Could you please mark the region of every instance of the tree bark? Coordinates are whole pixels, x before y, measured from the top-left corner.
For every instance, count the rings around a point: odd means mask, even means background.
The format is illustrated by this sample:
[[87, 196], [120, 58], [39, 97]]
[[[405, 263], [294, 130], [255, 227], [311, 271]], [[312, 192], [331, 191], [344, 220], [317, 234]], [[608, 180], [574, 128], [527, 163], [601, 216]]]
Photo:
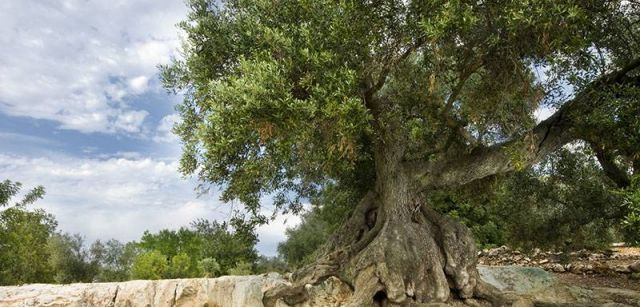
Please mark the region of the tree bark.
[[265, 306], [273, 306], [279, 297], [292, 306], [307, 299], [305, 286], [318, 284], [332, 275], [351, 285], [354, 292], [347, 306], [418, 306], [425, 303], [449, 303], [474, 300], [479, 298], [491, 301], [495, 305], [501, 305], [503, 299], [495, 289], [481, 282], [476, 268], [477, 258], [475, 243], [470, 231], [463, 225], [435, 212], [424, 201], [411, 178], [400, 165], [402, 146], [391, 146], [386, 142], [387, 148], [378, 150], [375, 158], [377, 170], [375, 187], [361, 200], [348, 220], [322, 248], [317, 261], [293, 274], [295, 287], [275, 289], [265, 295]]
[[278, 289], [265, 295], [265, 306], [273, 305], [279, 297], [292, 306], [307, 299], [305, 285], [317, 285], [330, 276], [336, 276], [351, 286], [354, 292], [347, 306], [419, 306], [424, 303], [438, 303], [471, 302], [479, 299], [489, 301], [491, 305], [498, 306], [506, 302], [507, 298], [503, 297], [493, 288], [480, 280], [477, 270], [477, 254], [473, 237], [467, 227], [435, 212], [417, 195], [405, 192], [404, 185], [395, 185], [393, 191], [384, 191], [387, 195], [372, 191], [358, 204], [356, 210], [342, 228], [338, 230], [322, 249], [316, 262], [296, 272], [293, 277], [295, 287]]
[[614, 160], [614, 157], [600, 147], [592, 143], [591, 146], [594, 151], [595, 151], [596, 157], [604, 172], [606, 176], [614, 182], [618, 188], [625, 188], [632, 184], [628, 174], [617, 165]]

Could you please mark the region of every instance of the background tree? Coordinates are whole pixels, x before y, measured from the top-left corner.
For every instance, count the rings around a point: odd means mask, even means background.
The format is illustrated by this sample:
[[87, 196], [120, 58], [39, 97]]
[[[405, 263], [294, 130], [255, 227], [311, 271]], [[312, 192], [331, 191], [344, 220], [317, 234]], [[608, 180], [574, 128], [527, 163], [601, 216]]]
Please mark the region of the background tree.
[[[195, 232], [182, 226], [178, 231], [165, 229], [153, 234], [147, 231], [144, 233], [138, 244], [141, 249], [145, 251], [156, 251], [165, 256], [168, 265], [172, 266], [174, 257], [176, 257], [176, 265], [187, 267], [175, 268], [177, 274], [182, 277], [199, 275], [198, 265], [197, 261], [202, 258], [202, 250], [204, 243], [201, 237]], [[162, 275], [163, 278], [170, 278], [171, 274], [170, 269], [165, 275]], [[184, 263], [184, 255], [189, 259], [188, 263]]]
[[40, 209], [28, 210], [27, 206], [44, 196], [44, 188], [38, 187], [25, 193], [19, 201], [12, 200], [20, 194], [21, 183], [5, 180], [0, 183], [0, 285], [13, 285], [27, 283], [59, 283], [124, 281], [132, 278], [147, 279], [202, 277], [214, 277], [229, 273], [247, 275], [258, 269], [262, 271], [272, 268], [281, 268], [284, 264], [274, 259], [263, 259], [259, 264], [255, 246], [257, 239], [255, 231], [240, 220], [222, 223], [200, 220], [194, 221], [190, 227], [183, 227], [177, 230], [162, 230], [157, 233], [145, 232], [139, 242], [122, 243], [113, 239], [105, 242], [97, 240], [88, 247], [81, 235], [56, 233], [57, 222], [53, 216]]
[[140, 249], [135, 242], [128, 242], [124, 244], [117, 240], [112, 239], [104, 243], [99, 240], [95, 241], [91, 246], [90, 251], [92, 262], [98, 264], [99, 270], [98, 274], [95, 278], [96, 280], [101, 282], [118, 281], [127, 281], [130, 275], [129, 270], [136, 256], [140, 253]]
[[257, 241], [257, 236], [254, 230], [237, 221], [232, 221], [231, 225], [225, 222], [221, 223], [201, 219], [194, 221], [191, 225], [196, 233], [202, 238], [202, 258], [213, 258], [220, 266], [220, 273], [224, 275], [228, 273], [230, 269], [235, 267], [240, 263], [254, 264], [258, 258], [257, 252], [255, 248]]
[[78, 234], [73, 235], [67, 234], [55, 234], [48, 239], [47, 246], [50, 255], [48, 260], [51, 268], [54, 273], [54, 282], [64, 284], [82, 282], [92, 282], [99, 270], [98, 263], [92, 261], [84, 243], [83, 237]]
[[290, 271], [288, 266], [284, 259], [280, 257], [276, 257], [260, 256], [257, 261], [255, 265], [255, 274], [261, 274], [273, 272], [277, 272], [283, 274]]
[[303, 215], [300, 224], [293, 228], [288, 228], [285, 232], [287, 239], [283, 242], [279, 243], [278, 248], [278, 252], [287, 263], [293, 268], [297, 268], [314, 260], [312, 255], [322, 244], [326, 242], [329, 236], [333, 232], [330, 228], [330, 223], [323, 219], [323, 216], [318, 212], [319, 208]]
[[[366, 305], [380, 300], [393, 305], [414, 302], [439, 302], [477, 297], [499, 300], [499, 296], [480, 281], [476, 270], [476, 249], [469, 229], [435, 211], [428, 200], [439, 189], [458, 187], [494, 175], [526, 168], [574, 139], [601, 141], [597, 122], [616, 124], [638, 105], [638, 14], [640, 7], [633, 1], [464, 1], [223, 1], [191, 0], [188, 19], [180, 25], [185, 32], [184, 59], [162, 68], [166, 88], [186, 94], [179, 108], [183, 121], [175, 129], [185, 145], [180, 170], [199, 177], [205, 190], [210, 183], [224, 186], [223, 201], [240, 200], [257, 223], [265, 220], [259, 209], [261, 196], [273, 195], [277, 209], [299, 211], [302, 197], [332, 199], [325, 193], [343, 191], [354, 200], [349, 218], [321, 250], [318, 260], [297, 273], [295, 286], [267, 294], [265, 302], [279, 296], [298, 296], [306, 284], [313, 284], [329, 276], [337, 276], [354, 286], [353, 305]], [[533, 112], [543, 103], [558, 107], [549, 119], [536, 124]], [[542, 69], [547, 77], [535, 78]], [[621, 148], [615, 155], [628, 154]]]
[[185, 278], [190, 277], [195, 274], [196, 275], [200, 275], [202, 274], [197, 266], [193, 270], [190, 257], [185, 253], [181, 252], [171, 258], [170, 265], [168, 273], [169, 278]]
[[[253, 230], [238, 222], [233, 222], [231, 226], [227, 222], [221, 223], [201, 219], [194, 221], [189, 228], [183, 227], [176, 231], [172, 230], [162, 230], [155, 234], [148, 232], [144, 233], [138, 245], [143, 251], [157, 251], [167, 257], [167, 261], [173, 266], [173, 257], [181, 256], [176, 259], [181, 267], [171, 269], [180, 270], [180, 277], [199, 277], [204, 273], [200, 269], [202, 259], [211, 258], [219, 265], [216, 274], [226, 274], [239, 263], [254, 264], [258, 258], [255, 248], [257, 237]], [[185, 263], [184, 255], [190, 259], [186, 268], [182, 267]], [[169, 271], [165, 277], [169, 278], [171, 274]]]
[[236, 265], [232, 268], [228, 270], [228, 274], [231, 275], [238, 276], [247, 275], [251, 275], [253, 272], [252, 264], [242, 261], [236, 263]]
[[6, 180], [0, 183], [0, 285], [10, 285], [37, 282], [52, 282], [52, 272], [48, 264], [49, 253], [46, 247], [47, 240], [51, 237], [57, 227], [57, 223], [53, 216], [40, 209], [30, 210], [26, 207], [44, 196], [44, 188], [37, 187], [26, 193], [22, 200], [11, 203], [12, 199], [19, 194], [22, 184]]

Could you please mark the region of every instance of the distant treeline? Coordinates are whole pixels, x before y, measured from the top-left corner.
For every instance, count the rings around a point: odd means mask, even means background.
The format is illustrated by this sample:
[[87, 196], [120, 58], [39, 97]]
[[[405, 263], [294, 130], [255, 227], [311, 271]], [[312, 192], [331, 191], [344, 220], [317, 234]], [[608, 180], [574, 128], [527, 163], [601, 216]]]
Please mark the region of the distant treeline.
[[41, 209], [29, 209], [29, 205], [44, 196], [44, 188], [38, 187], [30, 191], [20, 201], [11, 201], [20, 193], [21, 183], [6, 180], [0, 183], [0, 285], [12, 285], [30, 283], [59, 283], [123, 281], [133, 279], [148, 279], [214, 277], [228, 274], [241, 275], [286, 270], [286, 265], [277, 258], [258, 257], [255, 247], [257, 240], [254, 230], [237, 221], [219, 223], [206, 220], [195, 220], [190, 226], [174, 230], [162, 230], [157, 233], [145, 232], [138, 241], [124, 243], [117, 240], [97, 241], [87, 245], [81, 235], [57, 232], [57, 222], [54, 216]]

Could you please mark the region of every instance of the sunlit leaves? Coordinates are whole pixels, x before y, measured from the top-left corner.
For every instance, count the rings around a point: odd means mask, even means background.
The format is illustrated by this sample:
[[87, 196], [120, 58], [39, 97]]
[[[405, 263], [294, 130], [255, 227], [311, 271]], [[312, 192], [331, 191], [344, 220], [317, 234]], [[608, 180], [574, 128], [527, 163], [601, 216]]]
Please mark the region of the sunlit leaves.
[[[622, 9], [619, 1], [546, 0], [436, 1], [231, 0], [225, 1], [189, 0], [190, 14], [180, 25], [185, 34], [182, 59], [162, 68], [163, 82], [169, 90], [182, 92], [186, 98], [178, 108], [183, 120], [174, 130], [183, 141], [184, 154], [181, 161], [181, 171], [186, 175], [196, 174], [204, 184], [223, 186], [223, 201], [241, 201], [255, 218], [260, 214], [260, 199], [270, 195], [279, 209], [299, 210], [304, 197], [317, 197], [330, 184], [358, 190], [374, 174], [358, 168], [373, 168], [374, 144], [381, 143], [382, 130], [394, 127], [406, 141], [405, 159], [438, 159], [442, 153], [468, 152], [475, 148], [522, 135], [535, 124], [533, 113], [543, 101], [550, 102], [551, 90], [570, 84], [575, 87], [597, 77], [603, 56], [608, 68], [629, 56], [621, 47], [636, 38], [632, 33], [618, 39], [609, 33], [637, 19], [635, 9]], [[371, 99], [380, 102], [379, 114], [372, 110]], [[546, 79], [534, 73], [536, 68], [545, 67]], [[613, 23], [605, 33], [602, 24]]]

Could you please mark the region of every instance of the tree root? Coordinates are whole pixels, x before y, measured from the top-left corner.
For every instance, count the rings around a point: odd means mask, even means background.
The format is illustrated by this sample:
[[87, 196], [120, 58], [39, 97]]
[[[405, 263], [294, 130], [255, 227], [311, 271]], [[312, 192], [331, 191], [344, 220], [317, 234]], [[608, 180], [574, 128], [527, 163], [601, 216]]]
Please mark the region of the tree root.
[[477, 256], [474, 241], [469, 230], [465, 226], [439, 214], [423, 204], [416, 206], [411, 215], [387, 214], [374, 193], [369, 193], [359, 204], [347, 222], [320, 251], [318, 259], [315, 263], [299, 270], [293, 276], [293, 285], [270, 290], [264, 297], [264, 306], [274, 306], [278, 298], [292, 306], [299, 304], [308, 299], [306, 288], [321, 283], [333, 275], [352, 287], [353, 294], [346, 306], [418, 306], [431, 303], [474, 305], [478, 300], [494, 306], [507, 306], [516, 299], [505, 296], [496, 289], [480, 280], [477, 268]]

